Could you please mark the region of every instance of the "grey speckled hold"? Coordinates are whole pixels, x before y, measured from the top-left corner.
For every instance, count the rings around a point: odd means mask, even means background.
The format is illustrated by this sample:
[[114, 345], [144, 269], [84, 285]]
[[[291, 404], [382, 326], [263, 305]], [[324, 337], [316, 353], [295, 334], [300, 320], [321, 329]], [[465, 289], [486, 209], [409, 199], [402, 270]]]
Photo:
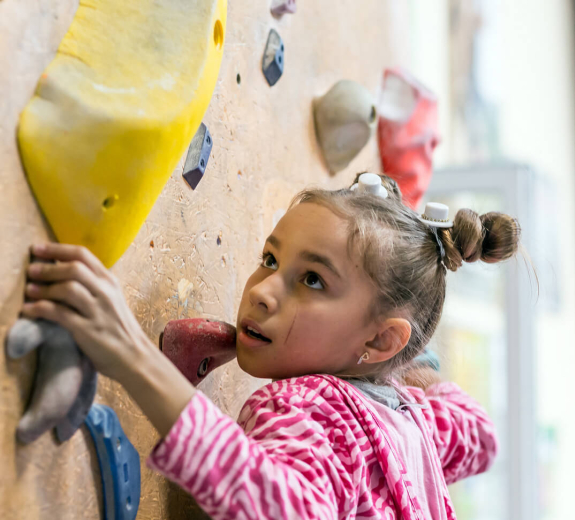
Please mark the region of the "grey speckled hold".
[[323, 155], [330, 172], [335, 173], [346, 168], [365, 146], [374, 134], [377, 120], [377, 110], [373, 96], [365, 87], [353, 81], [343, 80], [335, 84], [324, 96], [314, 99], [313, 104], [315, 128], [318, 141]]
[[58, 441], [62, 443], [70, 439], [83, 423], [87, 416], [94, 400], [97, 388], [97, 373], [92, 363], [86, 356], [82, 355], [82, 359], [81, 363], [82, 369], [82, 385], [75, 401], [65, 418], [58, 422], [56, 426], [56, 433]]
[[31, 400], [17, 428], [18, 441], [29, 444], [54, 426], [59, 426], [58, 436], [61, 441], [69, 439], [82, 423], [93, 401], [96, 387], [96, 373], [91, 363], [79, 349], [70, 333], [59, 325], [43, 320], [35, 321], [24, 318], [18, 320], [8, 333], [6, 347], [8, 358], [17, 359], [39, 347], [37, 370]]

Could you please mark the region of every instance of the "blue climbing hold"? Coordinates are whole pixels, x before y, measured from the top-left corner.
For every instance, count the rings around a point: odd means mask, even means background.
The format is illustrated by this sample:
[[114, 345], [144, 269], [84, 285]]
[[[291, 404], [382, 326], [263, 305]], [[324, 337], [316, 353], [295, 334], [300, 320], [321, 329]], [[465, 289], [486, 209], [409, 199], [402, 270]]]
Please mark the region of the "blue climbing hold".
[[105, 405], [93, 404], [85, 421], [94, 442], [101, 472], [104, 501], [104, 520], [135, 520], [138, 510], [140, 498], [140, 459], [138, 453], [125, 434], [117, 416], [113, 409]]
[[272, 28], [269, 33], [267, 42], [262, 62], [262, 67], [263, 73], [269, 85], [271, 86], [275, 85], [282, 75], [284, 70], [284, 44], [279, 34]]

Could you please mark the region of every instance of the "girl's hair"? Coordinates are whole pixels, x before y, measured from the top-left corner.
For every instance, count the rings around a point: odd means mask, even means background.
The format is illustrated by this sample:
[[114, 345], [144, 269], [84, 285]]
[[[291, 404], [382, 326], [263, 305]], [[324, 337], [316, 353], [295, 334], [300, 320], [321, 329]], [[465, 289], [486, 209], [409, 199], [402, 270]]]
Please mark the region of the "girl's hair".
[[368, 376], [375, 380], [385, 380], [394, 370], [404, 366], [421, 353], [433, 334], [441, 317], [446, 291], [446, 270], [456, 271], [465, 262], [474, 262], [480, 259], [490, 264], [511, 258], [519, 250], [520, 226], [516, 219], [502, 213], [492, 212], [480, 216], [472, 210], [462, 209], [457, 212], [452, 228], [444, 229], [431, 227], [421, 221], [418, 214], [403, 204], [400, 191], [395, 181], [382, 174], [381, 179], [389, 194], [386, 199], [377, 196], [344, 189], [333, 191], [321, 189], [308, 189], [300, 192], [293, 200], [289, 208], [302, 203], [314, 203], [326, 207], [348, 222], [349, 236], [348, 249], [356, 248], [363, 260], [363, 268], [373, 282], [376, 292], [370, 319], [393, 312], [409, 320], [412, 330], [411, 338], [403, 350], [386, 362], [375, 367], [378, 371]]

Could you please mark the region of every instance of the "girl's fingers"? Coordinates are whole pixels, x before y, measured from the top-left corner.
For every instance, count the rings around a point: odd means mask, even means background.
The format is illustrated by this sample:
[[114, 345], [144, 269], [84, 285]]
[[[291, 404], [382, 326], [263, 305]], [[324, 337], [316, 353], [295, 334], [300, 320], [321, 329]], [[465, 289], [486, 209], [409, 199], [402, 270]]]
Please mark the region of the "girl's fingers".
[[102, 293], [102, 283], [94, 272], [90, 270], [87, 265], [79, 261], [72, 261], [70, 262], [53, 263], [35, 262], [31, 263], [28, 268], [28, 276], [30, 280], [42, 282], [54, 282], [77, 281], [87, 289], [92, 295], [97, 296]]
[[62, 283], [57, 283], [50, 285], [44, 285], [28, 284], [26, 287], [26, 295], [34, 300], [48, 300], [63, 304], [75, 310], [83, 316], [90, 319], [94, 314], [94, 306], [95, 300], [92, 294], [80, 283], [76, 281], [67, 281]]
[[47, 243], [32, 245], [31, 252], [36, 256], [43, 259], [64, 262], [79, 262], [84, 264], [98, 276], [107, 277], [109, 272], [95, 255], [86, 248], [81, 246], [51, 242]]
[[81, 331], [84, 326], [86, 320], [77, 313], [63, 305], [52, 301], [45, 300], [41, 300], [36, 302], [25, 303], [22, 309], [22, 314], [30, 318], [39, 319], [43, 319], [57, 323], [70, 331], [73, 335], [77, 331]]

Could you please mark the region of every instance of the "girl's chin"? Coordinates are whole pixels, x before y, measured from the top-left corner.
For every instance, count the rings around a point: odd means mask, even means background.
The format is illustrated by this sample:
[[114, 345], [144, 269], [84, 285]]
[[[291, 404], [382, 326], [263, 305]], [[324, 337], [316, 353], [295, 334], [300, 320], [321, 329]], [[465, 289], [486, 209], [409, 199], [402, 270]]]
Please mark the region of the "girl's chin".
[[285, 366], [281, 367], [270, 366], [270, 364], [258, 360], [250, 359], [250, 357], [242, 355], [241, 351], [238, 351], [237, 361], [241, 369], [252, 377], [264, 379], [271, 379], [275, 380], [291, 378], [297, 375], [286, 373]]
[[256, 378], [267, 379], [275, 379], [273, 372], [275, 371], [269, 369], [269, 367], [263, 367], [258, 364], [251, 361], [243, 360], [239, 353], [237, 358], [239, 366], [242, 370], [251, 376]]

